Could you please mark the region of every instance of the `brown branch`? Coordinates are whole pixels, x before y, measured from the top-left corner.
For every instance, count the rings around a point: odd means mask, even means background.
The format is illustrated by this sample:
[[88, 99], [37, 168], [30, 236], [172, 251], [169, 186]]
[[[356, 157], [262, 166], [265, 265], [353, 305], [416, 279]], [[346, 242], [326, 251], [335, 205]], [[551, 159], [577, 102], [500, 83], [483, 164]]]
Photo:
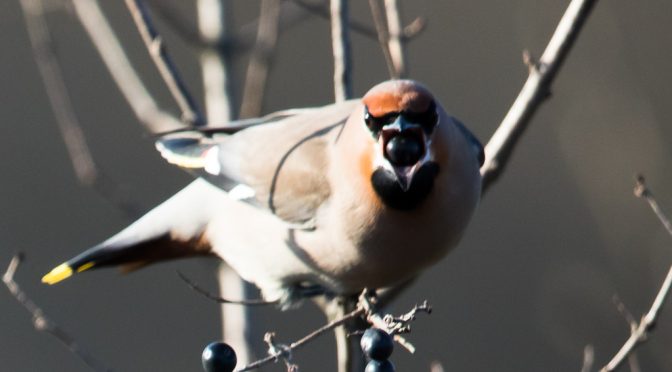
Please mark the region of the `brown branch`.
[[[632, 354], [637, 347], [648, 339], [648, 336], [654, 327], [660, 312], [666, 300], [672, 286], [672, 266], [671, 266], [650, 308], [647, 313], [643, 315], [639, 322], [631, 327], [631, 335], [625, 342], [620, 349], [614, 356], [600, 371], [605, 372], [613, 371], [624, 362], [627, 357]], [[635, 189], [635, 196], [644, 198], [648, 203], [668, 233], [672, 236], [672, 225], [667, 217], [662, 210], [651, 192], [646, 185], [644, 177], [640, 175], [637, 179], [637, 183]]]
[[483, 192], [484, 194], [503, 171], [515, 147], [534, 114], [545, 99], [549, 96], [552, 83], [578, 36], [597, 0], [572, 0], [559, 23], [553, 35], [540, 59], [530, 71], [528, 78], [518, 96], [485, 148], [486, 159], [481, 169], [481, 174], [483, 178]]
[[13, 257], [2, 279], [9, 291], [18, 302], [32, 315], [34, 328], [38, 331], [45, 332], [51, 335], [68, 348], [77, 357], [93, 370], [98, 371], [111, 371], [86, 351], [64, 330], [46, 316], [43, 311], [22, 290], [14, 279], [14, 276], [20, 264], [23, 259], [23, 255], [19, 253]]
[[255, 46], [250, 57], [250, 61], [248, 66], [240, 112], [240, 117], [245, 118], [258, 117], [261, 113], [265, 91], [266, 83], [271, 64], [271, 60], [277, 44], [279, 32], [281, 3], [280, 0], [262, 0], [260, 6], [259, 27], [257, 33]]
[[160, 73], [169, 90], [179, 107], [182, 113], [182, 120], [192, 126], [200, 126], [204, 125], [205, 121], [202, 114], [198, 108], [194, 99], [189, 92], [185, 84], [179, 74], [176, 66], [167, 52], [163, 40], [154, 27], [148, 11], [142, 0], [126, 0], [126, 4], [151, 57]]
[[334, 83], [335, 101], [338, 102], [344, 101], [352, 97], [351, 56], [348, 20], [348, 0], [331, 0], [330, 4], [332, 49], [334, 57]]

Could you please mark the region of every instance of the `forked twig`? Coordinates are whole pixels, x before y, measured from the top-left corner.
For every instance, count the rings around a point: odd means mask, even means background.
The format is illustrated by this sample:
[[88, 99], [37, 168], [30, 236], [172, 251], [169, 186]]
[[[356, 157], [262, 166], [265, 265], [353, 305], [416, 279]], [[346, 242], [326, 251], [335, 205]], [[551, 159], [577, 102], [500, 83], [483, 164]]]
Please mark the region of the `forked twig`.
[[205, 124], [204, 117], [198, 108], [195, 100], [191, 95], [179, 74], [176, 66], [167, 52], [163, 40], [154, 27], [147, 9], [142, 0], [126, 0], [126, 4], [146, 46], [154, 62], [169, 90], [182, 112], [182, 120], [192, 126], [200, 126]]
[[20, 304], [32, 315], [34, 328], [39, 331], [45, 332], [51, 335], [64, 345], [76, 356], [92, 369], [96, 371], [112, 371], [106, 367], [99, 361], [82, 348], [75, 340], [75, 339], [45, 315], [42, 309], [37, 306], [25, 293], [14, 280], [14, 276], [20, 264], [23, 259], [23, 255], [19, 253], [13, 257], [2, 279], [9, 291]]
[[[614, 356], [600, 371], [604, 372], [613, 371], [624, 362], [624, 361], [635, 349], [638, 346], [647, 340], [649, 334], [655, 325], [659, 314], [666, 300], [672, 286], [672, 265], [667, 274], [650, 308], [647, 313], [643, 315], [638, 324], [632, 326], [630, 336]], [[646, 185], [644, 177], [640, 175], [637, 178], [637, 183], [635, 189], [635, 195], [644, 198], [649, 204], [654, 212], [669, 234], [672, 235], [672, 225], [667, 217], [662, 210], [651, 192]]]
[[552, 83], [578, 36], [597, 0], [572, 0], [560, 21], [553, 35], [539, 61], [528, 64], [531, 68], [527, 80], [513, 104], [497, 129], [485, 147], [485, 161], [481, 169], [481, 174], [483, 178], [483, 193], [485, 193], [502, 172], [506, 165], [518, 141], [535, 113], [543, 101], [549, 96]]

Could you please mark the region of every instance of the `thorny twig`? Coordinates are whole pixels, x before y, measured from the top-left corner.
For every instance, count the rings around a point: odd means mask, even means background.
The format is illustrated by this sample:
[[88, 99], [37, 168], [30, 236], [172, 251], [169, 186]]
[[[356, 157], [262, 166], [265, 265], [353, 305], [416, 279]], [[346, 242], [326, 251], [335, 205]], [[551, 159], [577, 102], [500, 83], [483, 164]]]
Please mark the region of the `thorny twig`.
[[483, 193], [485, 193], [502, 172], [506, 165], [518, 141], [535, 113], [543, 101], [549, 96], [552, 83], [578, 36], [597, 0], [572, 0], [560, 21], [553, 35], [539, 61], [535, 63], [527, 63], [531, 68], [528, 78], [516, 99], [503, 120], [485, 147], [485, 161], [481, 169], [481, 174], [483, 178]]
[[96, 371], [111, 371], [105, 366], [86, 351], [65, 331], [45, 315], [42, 309], [37, 306], [22, 290], [14, 279], [14, 276], [23, 258], [23, 254], [19, 253], [14, 256], [2, 278], [9, 291], [22, 306], [32, 315], [34, 328], [38, 331], [46, 332], [54, 337], [64, 345], [76, 356], [92, 369]]
[[[631, 327], [631, 335], [625, 342], [620, 349], [614, 356], [600, 371], [604, 372], [613, 371], [630, 355], [634, 352], [635, 348], [647, 340], [649, 334], [655, 325], [659, 314], [672, 286], [672, 265], [667, 274], [650, 308], [647, 313], [643, 315], [639, 322]], [[667, 217], [661, 209], [653, 195], [646, 185], [644, 177], [640, 175], [637, 178], [637, 183], [635, 189], [635, 195], [644, 198], [649, 204], [654, 212], [669, 234], [672, 235], [672, 225]]]
[[146, 46], [154, 62], [169, 90], [182, 112], [182, 120], [192, 126], [204, 126], [205, 120], [202, 114], [198, 108], [195, 100], [190, 94], [185, 84], [181, 78], [174, 63], [166, 50], [163, 40], [154, 27], [151, 18], [143, 1], [139, 0], [126, 0], [126, 4]]
[[377, 302], [375, 294], [365, 289], [360, 296], [357, 306], [355, 309], [339, 318], [334, 320], [319, 328], [300, 339], [288, 345], [281, 345], [274, 342], [275, 334], [270, 333], [270, 338], [272, 345], [267, 339], [269, 332], [264, 340], [275, 347], [269, 347], [269, 355], [264, 358], [245, 366], [237, 371], [240, 372], [252, 370], [272, 362], [276, 362], [281, 359], [288, 363], [290, 362], [292, 352], [301, 347], [313, 339], [337, 327], [341, 326], [350, 321], [359, 318], [364, 318], [368, 323], [389, 333], [393, 336], [393, 339], [412, 353], [416, 350], [413, 346], [399, 334], [402, 333], [408, 333], [410, 329], [409, 323], [415, 320], [416, 315], [420, 312], [431, 313], [431, 308], [425, 300], [421, 305], [414, 306], [414, 308], [405, 314], [396, 317], [388, 314], [382, 316], [376, 313], [376, 306]]

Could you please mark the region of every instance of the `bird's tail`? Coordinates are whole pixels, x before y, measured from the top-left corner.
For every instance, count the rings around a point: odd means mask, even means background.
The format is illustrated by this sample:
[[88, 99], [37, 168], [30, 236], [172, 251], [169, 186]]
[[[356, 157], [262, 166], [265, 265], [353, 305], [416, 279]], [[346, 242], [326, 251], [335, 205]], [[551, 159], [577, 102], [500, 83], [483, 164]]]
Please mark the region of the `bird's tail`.
[[225, 193], [201, 179], [198, 179], [174, 196], [152, 210], [122, 231], [98, 245], [57, 266], [42, 278], [42, 283], [55, 284], [75, 274], [91, 269], [113, 266], [120, 266], [123, 272], [132, 271], [155, 262], [182, 257], [210, 254], [211, 249], [203, 235], [217, 199]]

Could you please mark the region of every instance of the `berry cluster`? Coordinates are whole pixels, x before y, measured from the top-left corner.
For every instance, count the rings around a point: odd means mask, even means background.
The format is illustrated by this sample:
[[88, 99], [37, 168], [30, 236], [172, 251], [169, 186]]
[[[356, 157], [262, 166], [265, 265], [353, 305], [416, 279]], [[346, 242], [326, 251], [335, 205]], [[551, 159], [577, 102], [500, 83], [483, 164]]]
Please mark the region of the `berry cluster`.
[[395, 367], [388, 359], [393, 352], [394, 344], [392, 336], [385, 331], [377, 328], [368, 328], [362, 336], [360, 345], [364, 353], [369, 360], [369, 361], [364, 372], [395, 372]]
[[206, 372], [233, 372], [234, 369], [237, 363], [237, 359], [236, 354], [233, 348], [227, 344], [222, 342], [213, 342], [206, 346], [202, 354], [202, 361], [203, 367]]

